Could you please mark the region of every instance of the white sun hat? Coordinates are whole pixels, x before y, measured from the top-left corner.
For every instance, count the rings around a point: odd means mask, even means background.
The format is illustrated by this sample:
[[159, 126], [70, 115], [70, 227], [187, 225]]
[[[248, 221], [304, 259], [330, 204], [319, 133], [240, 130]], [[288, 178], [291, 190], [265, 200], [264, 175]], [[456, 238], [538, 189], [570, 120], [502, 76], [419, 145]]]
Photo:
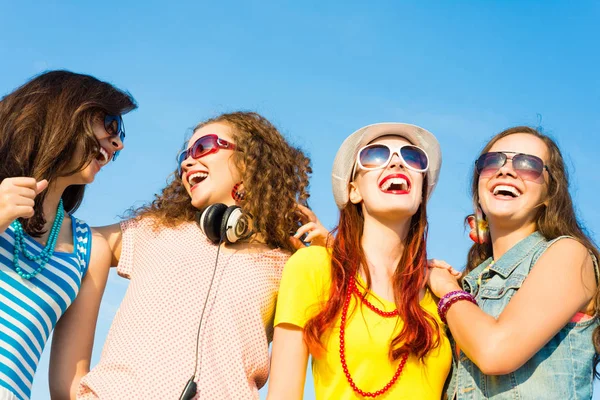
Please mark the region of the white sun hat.
[[345, 139], [338, 151], [333, 164], [332, 175], [332, 183], [334, 199], [339, 209], [343, 208], [349, 200], [349, 185], [359, 149], [380, 137], [390, 135], [402, 137], [425, 151], [429, 160], [429, 167], [427, 171], [428, 184], [427, 197], [429, 198], [437, 183], [441, 166], [442, 158], [440, 146], [434, 135], [428, 131], [418, 126], [404, 123], [377, 123], [360, 128]]

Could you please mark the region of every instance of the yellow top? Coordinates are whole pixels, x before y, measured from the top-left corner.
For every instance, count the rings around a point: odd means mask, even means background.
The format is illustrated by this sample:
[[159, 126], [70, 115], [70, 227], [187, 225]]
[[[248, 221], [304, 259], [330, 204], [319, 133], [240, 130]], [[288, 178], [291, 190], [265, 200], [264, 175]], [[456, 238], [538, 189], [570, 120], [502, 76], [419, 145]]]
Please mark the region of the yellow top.
[[[356, 308], [358, 298], [353, 295], [349, 308], [345, 333], [345, 356], [349, 371], [358, 388], [364, 391], [373, 392], [380, 390], [391, 380], [398, 366], [398, 361], [391, 362], [388, 355], [391, 341], [400, 331], [404, 323], [397, 318], [388, 318], [380, 316], [365, 306]], [[288, 261], [284, 269], [279, 292], [275, 321], [275, 325], [285, 323], [294, 325], [302, 328], [311, 317], [315, 316], [328, 297], [331, 283], [331, 256], [328, 250], [322, 247], [313, 246], [296, 252]], [[423, 363], [411, 354], [398, 380], [380, 399], [440, 399], [445, 381], [451, 366], [451, 348], [445, 333], [445, 327], [437, 315], [436, 304], [428, 290], [420, 303], [423, 309], [433, 316], [443, 329], [441, 335], [441, 345], [427, 354]], [[348, 399], [358, 397], [349, 384], [342, 369], [339, 352], [339, 337], [340, 317], [338, 316], [334, 327], [326, 332], [322, 339], [326, 352], [318, 359], [312, 359], [312, 368], [317, 399]], [[386, 311], [394, 311], [395, 304], [368, 292], [367, 299], [373, 304]]]

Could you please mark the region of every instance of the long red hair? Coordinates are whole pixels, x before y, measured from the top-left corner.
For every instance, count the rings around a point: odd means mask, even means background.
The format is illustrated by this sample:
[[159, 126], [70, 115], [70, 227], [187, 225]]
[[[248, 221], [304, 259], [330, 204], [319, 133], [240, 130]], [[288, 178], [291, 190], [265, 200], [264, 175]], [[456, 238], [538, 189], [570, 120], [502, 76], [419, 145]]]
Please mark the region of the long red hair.
[[[399, 317], [404, 323], [400, 333], [391, 341], [389, 353], [391, 360], [397, 360], [407, 353], [413, 353], [422, 361], [428, 352], [439, 345], [439, 326], [434, 318], [420, 306], [420, 292], [426, 283], [425, 273], [427, 266], [426, 246], [427, 230], [426, 200], [427, 181], [425, 177], [423, 185], [423, 200], [419, 208], [411, 220], [402, 256], [392, 278], [395, 303], [399, 313]], [[365, 255], [361, 243], [364, 221], [360, 205], [349, 202], [341, 211], [333, 246], [331, 264], [331, 285], [329, 299], [318, 313], [305, 324], [304, 331], [304, 338], [312, 354], [318, 357], [324, 349], [321, 339], [326, 330], [332, 327], [342, 309], [348, 288], [350, 277], [356, 276], [360, 267], [364, 268], [367, 279], [367, 290], [372, 286]]]

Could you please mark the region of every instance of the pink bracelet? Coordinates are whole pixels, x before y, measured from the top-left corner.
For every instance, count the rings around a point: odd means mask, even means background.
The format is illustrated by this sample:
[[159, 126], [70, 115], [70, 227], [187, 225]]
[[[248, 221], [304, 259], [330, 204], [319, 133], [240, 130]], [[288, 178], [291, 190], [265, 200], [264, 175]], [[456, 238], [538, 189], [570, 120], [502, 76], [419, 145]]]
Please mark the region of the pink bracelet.
[[437, 309], [439, 317], [441, 318], [442, 313], [442, 309], [449, 299], [457, 295], [462, 293], [466, 293], [467, 292], [460, 290], [456, 290], [458, 291], [452, 291], [447, 293], [442, 297], [438, 303]]
[[469, 301], [476, 305], [477, 305], [476, 299], [470, 293], [463, 291], [457, 291], [449, 293], [443, 297], [438, 305], [438, 313], [443, 323], [447, 325], [446, 315], [451, 305], [459, 301], [464, 300]]
[[458, 294], [464, 293], [468, 293], [462, 290], [456, 290], [458, 291], [453, 291], [449, 292], [441, 298], [438, 304], [438, 312], [448, 300]]

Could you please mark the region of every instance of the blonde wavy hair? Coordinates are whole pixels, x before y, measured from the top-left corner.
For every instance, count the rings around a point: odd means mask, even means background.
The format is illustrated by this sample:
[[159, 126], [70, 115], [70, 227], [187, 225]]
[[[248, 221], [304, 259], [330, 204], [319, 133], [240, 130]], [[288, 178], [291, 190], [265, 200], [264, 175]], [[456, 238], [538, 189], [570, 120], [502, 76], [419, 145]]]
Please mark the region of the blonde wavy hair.
[[[301, 224], [296, 203], [306, 204], [308, 197], [309, 176], [312, 172], [310, 160], [300, 149], [290, 145], [277, 129], [267, 119], [255, 112], [234, 112], [216, 116], [197, 125], [193, 131], [212, 123], [224, 123], [231, 127], [238, 151], [233, 152], [233, 161], [242, 174], [244, 184], [245, 194], [240, 204], [243, 211], [252, 216], [253, 229], [263, 237], [266, 244], [271, 247], [284, 249], [292, 252], [295, 250], [289, 239]], [[194, 207], [176, 169], [171, 181], [151, 203], [130, 211], [129, 216], [138, 219], [149, 217], [154, 219], [155, 227], [166, 226], [173, 227], [185, 222], [195, 221], [198, 210]]]

